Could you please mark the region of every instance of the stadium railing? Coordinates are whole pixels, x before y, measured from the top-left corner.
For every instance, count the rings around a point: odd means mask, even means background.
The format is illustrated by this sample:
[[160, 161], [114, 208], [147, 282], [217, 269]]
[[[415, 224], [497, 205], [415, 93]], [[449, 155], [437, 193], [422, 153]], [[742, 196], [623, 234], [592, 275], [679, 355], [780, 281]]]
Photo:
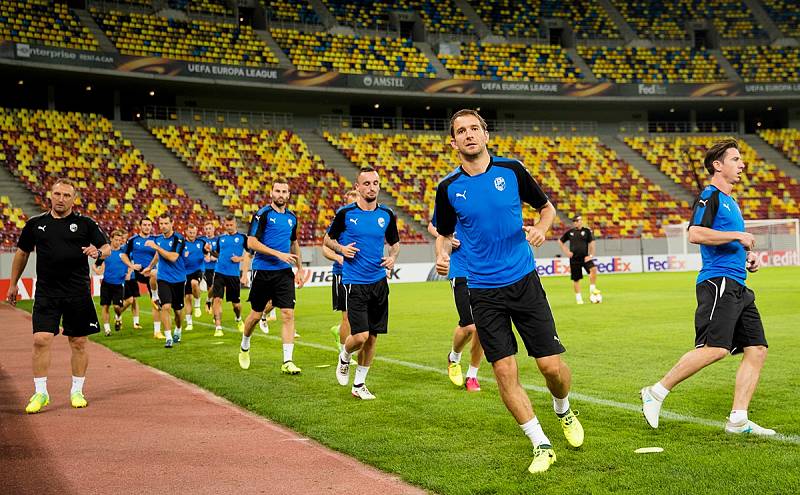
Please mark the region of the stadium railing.
[[699, 121], [695, 122], [685, 121], [650, 121], [646, 122], [628, 121], [624, 121], [619, 124], [619, 132], [626, 134], [657, 133], [717, 133], [740, 134], [740, 130], [739, 123], [734, 121]]
[[205, 125], [218, 126], [277, 129], [291, 129], [294, 125], [292, 113], [236, 111], [231, 110], [159, 106], [147, 106], [139, 117], [147, 125], [169, 123], [177, 123], [193, 125]]
[[[404, 117], [359, 116], [342, 115], [321, 115], [320, 120], [320, 126], [325, 129], [345, 129], [355, 131], [360, 129], [372, 131], [377, 130], [408, 131], [437, 131], [448, 132], [450, 123], [447, 119]], [[512, 133], [571, 134], [597, 134], [598, 124], [593, 121], [510, 121], [488, 121], [489, 131], [494, 132]]]

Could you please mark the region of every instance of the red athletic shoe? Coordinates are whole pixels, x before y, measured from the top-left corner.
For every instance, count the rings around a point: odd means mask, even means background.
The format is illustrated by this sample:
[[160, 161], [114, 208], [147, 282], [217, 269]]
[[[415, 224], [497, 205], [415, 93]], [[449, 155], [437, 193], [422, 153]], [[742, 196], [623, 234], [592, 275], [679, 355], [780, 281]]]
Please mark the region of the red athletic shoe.
[[477, 378], [472, 377], [468, 377], [466, 380], [465, 385], [467, 391], [470, 392], [479, 392], [481, 389], [478, 381]]

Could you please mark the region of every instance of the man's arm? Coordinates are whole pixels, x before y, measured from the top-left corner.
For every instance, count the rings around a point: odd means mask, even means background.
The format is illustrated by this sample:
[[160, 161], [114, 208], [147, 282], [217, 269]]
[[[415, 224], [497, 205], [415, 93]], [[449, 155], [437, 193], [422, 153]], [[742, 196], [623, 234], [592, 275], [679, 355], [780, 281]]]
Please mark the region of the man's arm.
[[588, 248], [588, 259], [593, 259], [595, 255], [595, 251], [596, 247], [594, 239], [589, 243]]
[[343, 256], [338, 254], [330, 248], [327, 245], [323, 244], [322, 249], [323, 254], [325, 258], [331, 261], [341, 264], [343, 263]]
[[755, 245], [755, 239], [753, 235], [747, 232], [727, 231], [720, 231], [698, 225], [693, 225], [689, 227], [688, 235], [688, 239], [690, 243], [712, 246], [716, 246], [732, 242], [740, 242], [744, 247], [748, 251], [753, 249]]
[[[132, 263], [128, 255], [124, 253], [120, 253], [120, 259], [126, 266], [132, 270], [136, 271], [142, 269], [141, 265], [135, 264]], [[137, 268], [138, 265], [138, 270]]]
[[302, 254], [300, 246], [298, 241], [295, 238], [292, 242], [290, 249], [292, 254], [296, 256], [296, 262], [297, 270], [295, 274], [295, 282], [298, 288], [302, 288], [305, 282], [305, 272], [303, 267], [302, 258]]
[[31, 253], [18, 248], [13, 259], [8, 291], [7, 292], [7, 301], [12, 305], [16, 305], [18, 292], [17, 285], [29, 259], [30, 254]]
[[435, 241], [436, 261], [436, 270], [439, 275], [447, 276], [449, 272], [450, 255], [452, 251], [452, 236], [445, 236], [439, 235]]
[[569, 250], [564, 242], [559, 239], [558, 241], [560, 249], [565, 256], [567, 257], [571, 257], [572, 255], [571, 251], [569, 251]]
[[153, 270], [153, 269], [157, 264], [159, 257], [160, 256], [156, 253], [150, 263], [142, 270], [142, 274], [146, 276], [150, 274], [148, 273]]
[[285, 253], [271, 248], [265, 245], [254, 236], [248, 236], [247, 241], [247, 248], [258, 253], [273, 256], [288, 264], [296, 264], [296, 255], [289, 253]]
[[245, 250], [243, 254], [240, 267], [241, 273], [240, 281], [242, 285], [247, 286], [249, 285], [249, 279], [252, 257], [249, 252]]
[[540, 215], [539, 221], [531, 227], [522, 227], [526, 232], [526, 236], [529, 242], [535, 247], [539, 247], [544, 243], [547, 233], [551, 227], [556, 216], [556, 211], [553, 205], [548, 200], [543, 206], [537, 209]]
[[177, 261], [180, 256], [179, 252], [172, 251], [168, 251], [156, 245], [154, 248], [157, 253], [167, 261], [173, 263]]

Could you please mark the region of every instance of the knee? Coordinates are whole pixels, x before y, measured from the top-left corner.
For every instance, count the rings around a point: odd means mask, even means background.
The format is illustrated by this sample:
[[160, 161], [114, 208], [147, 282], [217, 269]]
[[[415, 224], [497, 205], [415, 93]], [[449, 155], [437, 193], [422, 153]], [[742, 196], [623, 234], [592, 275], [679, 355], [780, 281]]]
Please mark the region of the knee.
[[560, 359], [551, 359], [547, 360], [540, 360], [540, 362], [537, 362], [538, 367], [542, 375], [547, 379], [557, 379], [560, 377], [562, 370], [562, 363]]
[[74, 350], [72, 351], [81, 352], [85, 351], [87, 342], [88, 341], [87, 337], [70, 337], [69, 339], [70, 347]]
[[285, 321], [290, 321], [293, 319], [294, 315], [294, 310], [289, 308], [282, 308], [281, 311], [281, 316], [284, 322]]
[[33, 334], [33, 344], [34, 348], [40, 350], [44, 349], [48, 347], [52, 341], [53, 335], [46, 332], [38, 332]]
[[514, 358], [514, 356], [508, 356], [492, 363], [494, 373], [498, 381], [505, 381], [516, 376], [516, 368]]
[[357, 334], [351, 335], [352, 341], [358, 345], [362, 345], [367, 341], [370, 336], [368, 332], [362, 332]]
[[753, 360], [762, 363], [766, 360], [768, 350], [766, 346], [753, 346], [745, 349], [745, 353]]

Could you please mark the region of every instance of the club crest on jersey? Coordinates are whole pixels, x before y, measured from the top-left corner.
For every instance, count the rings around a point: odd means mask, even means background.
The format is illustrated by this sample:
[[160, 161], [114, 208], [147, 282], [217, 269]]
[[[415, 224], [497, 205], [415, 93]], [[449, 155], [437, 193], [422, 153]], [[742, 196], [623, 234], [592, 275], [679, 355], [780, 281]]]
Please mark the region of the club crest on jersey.
[[504, 190], [506, 186], [505, 181], [503, 177], [496, 177], [494, 180], [494, 184], [495, 188], [499, 191], [504, 191]]
[[239, 239], [237, 236], [235, 239], [234, 237], [234, 242], [237, 243], [239, 243]]
[[287, 219], [288, 225], [291, 227], [293, 224], [292, 219]]
[[383, 217], [379, 217], [377, 220], [379, 226], [382, 228], [385, 226], [385, 220]]
[[188, 251], [184, 251], [184, 257], [187, 258], [189, 257], [190, 253]]
[[78, 230], [78, 226], [76, 224], [72, 223], [69, 227], [70, 231], [74, 233]]

